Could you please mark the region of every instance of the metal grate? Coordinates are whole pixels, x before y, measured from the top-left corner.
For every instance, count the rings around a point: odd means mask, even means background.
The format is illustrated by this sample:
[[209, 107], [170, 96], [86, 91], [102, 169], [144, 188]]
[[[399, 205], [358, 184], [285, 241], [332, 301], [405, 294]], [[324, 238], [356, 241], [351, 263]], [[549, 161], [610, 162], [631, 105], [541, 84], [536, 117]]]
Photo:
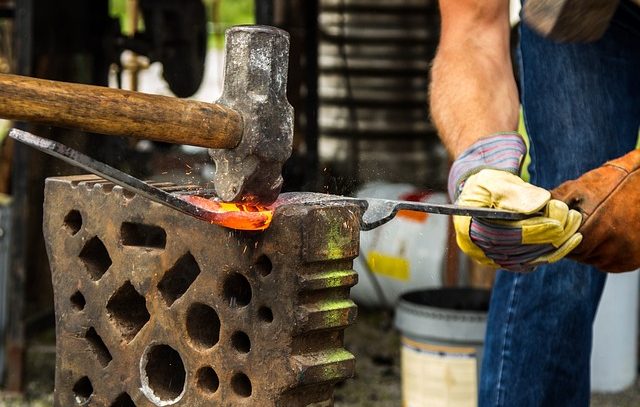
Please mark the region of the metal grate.
[[361, 181], [384, 180], [395, 182], [409, 182], [432, 187], [444, 186], [446, 170], [446, 154], [438, 140], [434, 128], [429, 119], [427, 96], [429, 65], [435, 53], [439, 35], [439, 15], [436, 0], [320, 0], [319, 96], [320, 100], [319, 121], [321, 140], [320, 152], [324, 161], [343, 162], [349, 171], [348, 176]]

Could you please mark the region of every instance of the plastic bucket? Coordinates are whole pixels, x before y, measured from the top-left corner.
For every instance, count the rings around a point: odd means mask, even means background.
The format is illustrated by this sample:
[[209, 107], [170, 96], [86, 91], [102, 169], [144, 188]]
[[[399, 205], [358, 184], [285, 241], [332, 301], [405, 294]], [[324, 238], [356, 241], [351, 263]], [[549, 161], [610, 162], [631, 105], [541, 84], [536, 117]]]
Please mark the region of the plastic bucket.
[[479, 369], [481, 361], [490, 294], [488, 290], [465, 288], [443, 288], [412, 291], [401, 296], [396, 307], [395, 325], [401, 333], [401, 357], [403, 406], [408, 407], [437, 406], [476, 406]]
[[[401, 211], [393, 221], [372, 230], [360, 233], [360, 255], [354, 262], [354, 268], [359, 274], [359, 283], [351, 289], [351, 297], [360, 305], [375, 307], [393, 307], [402, 294], [417, 287], [424, 288], [437, 288], [442, 286], [442, 270], [444, 266], [450, 220], [445, 216], [430, 215], [423, 213]], [[448, 203], [449, 199], [446, 194], [437, 193], [420, 196], [424, 192], [411, 185], [376, 182], [365, 185], [357, 192], [356, 196], [387, 199], [417, 199], [421, 202], [438, 203]]]
[[611, 393], [623, 391], [635, 383], [637, 374], [638, 336], [638, 308], [640, 272], [632, 272], [608, 275], [594, 322], [593, 335], [593, 349], [591, 357], [591, 390], [595, 392], [602, 392]]

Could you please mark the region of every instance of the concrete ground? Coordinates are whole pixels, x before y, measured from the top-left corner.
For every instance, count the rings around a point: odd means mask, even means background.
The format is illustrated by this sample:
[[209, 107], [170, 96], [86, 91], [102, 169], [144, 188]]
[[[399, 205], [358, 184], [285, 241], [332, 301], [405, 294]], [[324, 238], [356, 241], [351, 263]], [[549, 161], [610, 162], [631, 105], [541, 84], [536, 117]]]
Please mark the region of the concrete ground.
[[[400, 374], [400, 351], [399, 336], [392, 326], [392, 315], [383, 312], [367, 310], [361, 308], [356, 324], [347, 330], [345, 337], [346, 347], [356, 355], [356, 377], [338, 385], [335, 394], [335, 407], [392, 407], [401, 405]], [[29, 345], [27, 356], [27, 378], [26, 391], [24, 395], [9, 394], [0, 392], [0, 407], [48, 407], [53, 405], [53, 398], [52, 394], [54, 381], [55, 351], [53, 332], [48, 332]], [[640, 380], [635, 385], [623, 392], [614, 394], [593, 394], [591, 401], [591, 407], [630, 407], [640, 406]]]
[[[392, 315], [377, 311], [365, 310], [360, 308], [356, 325], [346, 330], [345, 338], [346, 348], [356, 355], [356, 377], [338, 386], [335, 396], [335, 407], [378, 407], [401, 406], [401, 397], [400, 380], [401, 376], [399, 335], [392, 327]], [[640, 379], [634, 386], [620, 393], [610, 394], [593, 394], [591, 400], [591, 407], [630, 407], [640, 406]]]

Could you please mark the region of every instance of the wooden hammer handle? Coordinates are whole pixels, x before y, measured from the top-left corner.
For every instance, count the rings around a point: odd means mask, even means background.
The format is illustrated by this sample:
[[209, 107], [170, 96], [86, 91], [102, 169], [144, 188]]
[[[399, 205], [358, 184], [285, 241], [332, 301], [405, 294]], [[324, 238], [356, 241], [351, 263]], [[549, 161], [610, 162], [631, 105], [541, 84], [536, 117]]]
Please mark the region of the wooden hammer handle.
[[240, 142], [242, 135], [242, 117], [235, 110], [219, 104], [208, 103], [96, 86], [66, 83], [13, 75], [0, 74], [0, 118], [10, 119], [111, 135], [120, 135], [178, 144], [186, 144], [210, 148], [233, 148]]

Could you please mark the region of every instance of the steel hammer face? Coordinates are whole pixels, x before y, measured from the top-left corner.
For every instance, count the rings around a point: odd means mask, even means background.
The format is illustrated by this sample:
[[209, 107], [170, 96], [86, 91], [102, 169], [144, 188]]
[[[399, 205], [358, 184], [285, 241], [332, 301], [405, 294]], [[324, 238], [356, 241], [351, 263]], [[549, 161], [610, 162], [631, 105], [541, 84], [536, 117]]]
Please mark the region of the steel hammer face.
[[241, 114], [243, 122], [243, 134], [241, 142], [233, 149], [210, 149], [209, 153], [216, 166], [214, 184], [217, 195], [224, 201], [237, 201], [268, 204], [276, 200], [283, 182], [281, 174], [282, 166], [291, 154], [293, 133], [293, 109], [286, 99], [286, 91], [289, 45], [289, 35], [284, 31], [273, 27], [261, 26], [241, 26], [230, 28], [226, 33], [224, 84], [223, 93], [217, 103], [230, 107]]

